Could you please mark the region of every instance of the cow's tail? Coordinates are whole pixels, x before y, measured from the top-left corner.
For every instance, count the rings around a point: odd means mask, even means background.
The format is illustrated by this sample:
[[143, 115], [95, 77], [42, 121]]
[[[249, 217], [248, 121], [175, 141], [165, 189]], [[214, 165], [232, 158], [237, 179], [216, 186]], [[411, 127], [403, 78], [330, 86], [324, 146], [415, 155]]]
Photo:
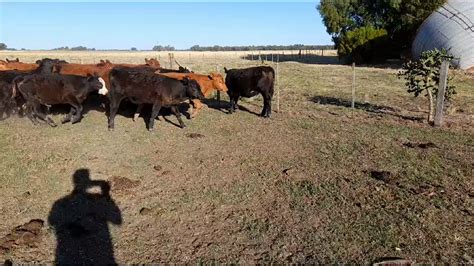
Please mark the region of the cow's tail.
[[24, 80], [24, 78], [22, 77], [18, 77], [14, 79], [12, 83], [12, 99], [16, 98], [19, 94], [19, 88], [23, 82]]

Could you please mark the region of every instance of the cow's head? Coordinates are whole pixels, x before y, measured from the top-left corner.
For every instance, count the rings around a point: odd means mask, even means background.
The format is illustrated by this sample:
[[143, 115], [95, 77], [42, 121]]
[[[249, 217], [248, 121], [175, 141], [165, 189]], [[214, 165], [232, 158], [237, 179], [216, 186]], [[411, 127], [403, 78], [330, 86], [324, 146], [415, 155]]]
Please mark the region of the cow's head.
[[209, 79], [212, 80], [213, 86], [217, 90], [225, 92], [229, 90], [228, 89], [225, 83], [223, 76], [219, 73], [215, 72], [211, 72], [208, 76]]
[[96, 91], [100, 94], [102, 95], [106, 95], [108, 92], [105, 82], [98, 74], [99, 73], [94, 73], [93, 75], [89, 74], [87, 74], [87, 81], [89, 86], [88, 87], [90, 91]]
[[204, 99], [204, 96], [201, 90], [199, 83], [196, 81], [185, 77], [185, 78], [181, 80], [181, 81], [186, 88], [186, 96], [190, 98], [191, 99]]
[[149, 59], [145, 58], [145, 64], [149, 66], [160, 68], [161, 67], [159, 61], [155, 58], [151, 58]]

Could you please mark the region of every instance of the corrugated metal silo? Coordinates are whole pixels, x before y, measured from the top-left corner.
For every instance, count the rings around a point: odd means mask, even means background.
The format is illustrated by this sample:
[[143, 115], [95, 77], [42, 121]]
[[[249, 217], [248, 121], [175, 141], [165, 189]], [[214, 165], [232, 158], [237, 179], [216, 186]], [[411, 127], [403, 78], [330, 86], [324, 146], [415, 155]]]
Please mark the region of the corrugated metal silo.
[[427, 18], [419, 28], [412, 46], [412, 55], [418, 59], [422, 52], [436, 48], [440, 49], [445, 48], [458, 59], [458, 66], [462, 69], [466, 69], [474, 67], [474, 0], [450, 0]]

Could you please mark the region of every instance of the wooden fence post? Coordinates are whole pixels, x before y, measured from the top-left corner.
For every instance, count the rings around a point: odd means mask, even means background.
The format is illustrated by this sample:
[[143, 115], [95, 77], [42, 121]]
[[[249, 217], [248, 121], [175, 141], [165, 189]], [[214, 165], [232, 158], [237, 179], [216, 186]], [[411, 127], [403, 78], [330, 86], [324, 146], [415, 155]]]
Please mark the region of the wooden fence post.
[[352, 81], [352, 100], [351, 105], [352, 111], [352, 115], [353, 117], [353, 113], [355, 108], [355, 85], [356, 87], [355, 80], [355, 62], [353, 62], [352, 65], [352, 70], [353, 74]]
[[[220, 92], [221, 91], [217, 90], [217, 95], [216, 95], [218, 103], [219, 109], [220, 107], [220, 101], [221, 97]], [[220, 70], [218, 65], [216, 65], [216, 72], [219, 73], [219, 69]]]
[[279, 73], [279, 54], [277, 54], [276, 63], [276, 80], [277, 86], [276, 90], [277, 94], [277, 113], [280, 113], [280, 90]]
[[445, 95], [447, 82], [449, 67], [449, 61], [446, 60], [442, 62], [440, 69], [440, 77], [438, 90], [438, 94], [436, 100], [436, 110], [434, 120], [434, 126], [436, 127], [440, 127], [442, 123], [443, 117], [443, 111]]
[[173, 69], [173, 65], [172, 61], [173, 55], [172, 53], [168, 53], [169, 59], [169, 68], [172, 69]]

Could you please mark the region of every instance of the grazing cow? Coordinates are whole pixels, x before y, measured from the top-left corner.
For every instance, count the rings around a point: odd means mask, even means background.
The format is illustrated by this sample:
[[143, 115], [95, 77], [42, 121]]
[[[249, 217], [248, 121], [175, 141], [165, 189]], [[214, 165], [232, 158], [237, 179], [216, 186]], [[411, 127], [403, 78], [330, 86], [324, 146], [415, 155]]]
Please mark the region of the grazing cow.
[[21, 111], [21, 107], [25, 101], [20, 94], [12, 89], [13, 80], [18, 77], [21, 77], [36, 73], [38, 74], [42, 73], [46, 74], [51, 73], [54, 65], [54, 60], [50, 59], [38, 60], [39, 67], [32, 71], [22, 71], [14, 70], [0, 71], [0, 118], [3, 118], [3, 114], [5, 113], [7, 119], [15, 107], [19, 109], [16, 111]]
[[71, 105], [71, 111], [60, 121], [63, 123], [69, 122], [76, 123], [82, 118], [82, 113], [83, 109], [82, 104], [90, 93], [97, 90], [99, 94], [106, 95], [108, 92], [103, 79], [96, 74], [85, 77], [74, 75], [64, 75], [54, 73], [50, 74], [34, 74], [23, 77], [15, 78], [14, 82], [14, 88], [20, 92], [26, 101], [27, 111], [27, 115], [34, 124], [37, 117], [47, 122], [50, 126], [55, 127], [56, 123], [46, 114], [42, 112], [42, 106], [47, 106], [57, 104], [67, 104]]
[[[180, 80], [187, 78], [197, 81], [199, 84], [204, 97], [207, 97], [215, 90], [226, 92], [228, 89], [221, 74], [216, 72], [212, 72], [208, 75], [204, 75], [191, 73], [163, 73], [159, 72], [159, 74], [165, 76], [173, 78]], [[197, 99], [190, 100], [193, 107], [193, 111], [191, 114], [191, 118], [196, 117], [202, 107], [201, 101]], [[136, 111], [139, 113], [139, 110]]]
[[111, 71], [110, 76], [111, 87], [109, 94], [110, 107], [109, 116], [109, 129], [114, 129], [114, 119], [121, 101], [126, 98], [136, 104], [153, 104], [152, 113], [148, 125], [149, 131], [153, 130], [154, 125], [154, 121], [158, 114], [162, 106], [169, 106], [177, 118], [181, 127], [185, 127], [177, 107], [179, 103], [188, 99], [201, 99], [204, 97], [197, 82], [186, 78], [180, 81], [167, 77], [154, 74], [153, 72], [124, 67], [116, 67]]
[[254, 67], [243, 69], [225, 69], [226, 74], [226, 83], [228, 90], [228, 94], [230, 98], [230, 107], [229, 114], [236, 110], [238, 101], [240, 97], [252, 97], [262, 93], [264, 101], [264, 107], [260, 115], [267, 118], [271, 116], [271, 102], [274, 90], [274, 85], [275, 73], [273, 68], [268, 66], [260, 66], [258, 67]]

